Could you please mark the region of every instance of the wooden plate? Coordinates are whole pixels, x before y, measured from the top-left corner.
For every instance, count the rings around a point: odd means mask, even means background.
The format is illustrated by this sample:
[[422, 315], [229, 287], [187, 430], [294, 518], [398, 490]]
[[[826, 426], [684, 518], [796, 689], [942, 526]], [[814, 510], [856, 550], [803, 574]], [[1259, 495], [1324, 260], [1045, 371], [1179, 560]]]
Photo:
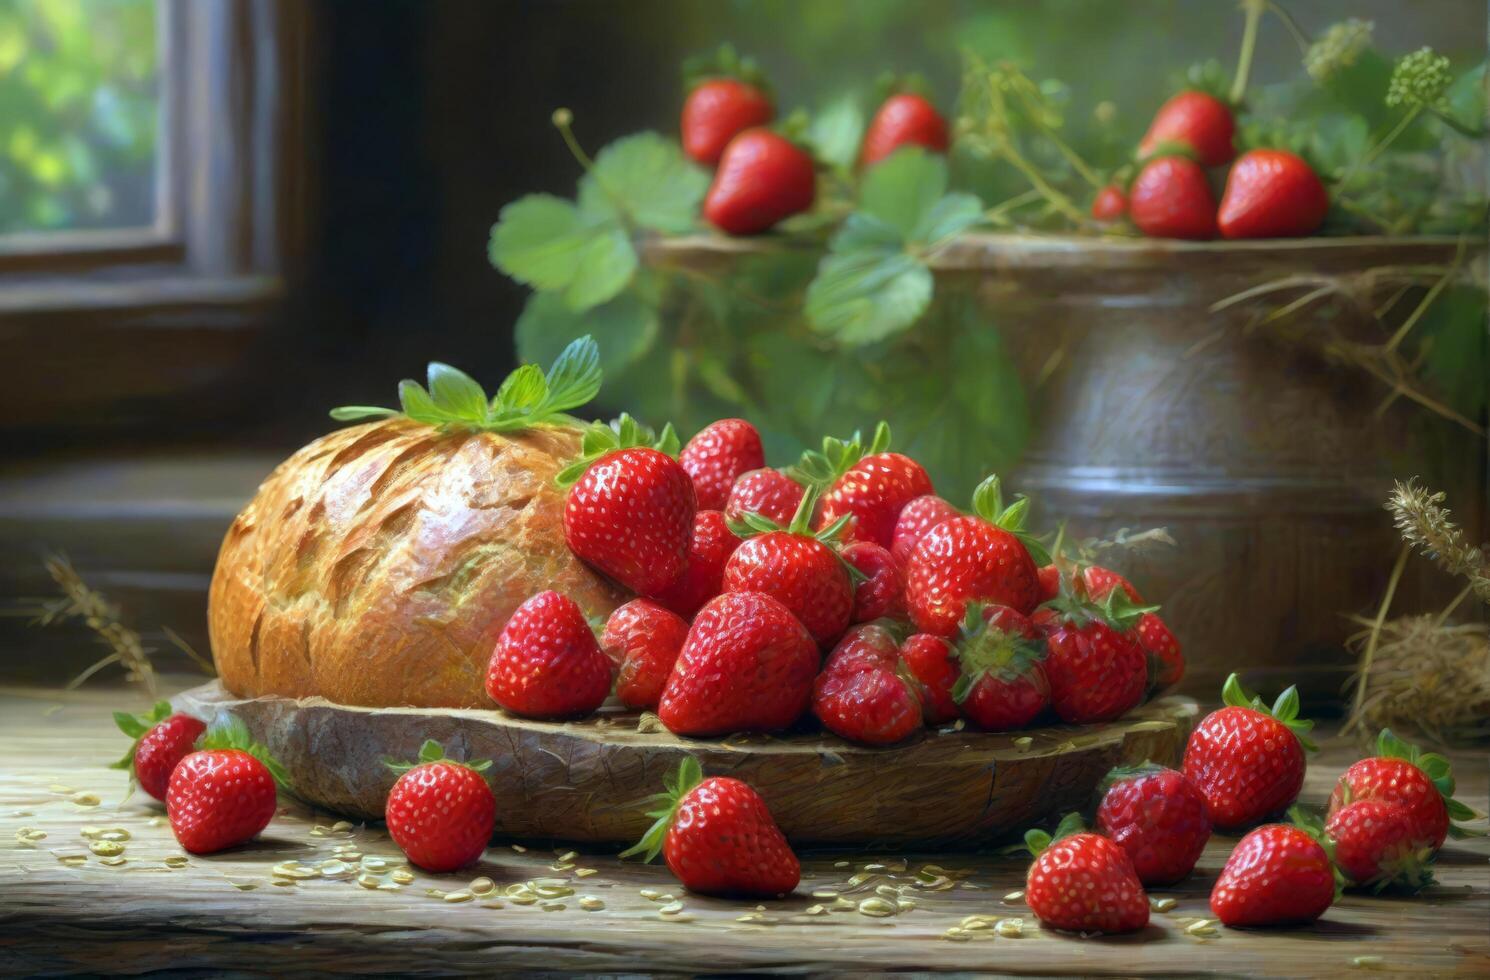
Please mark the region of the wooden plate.
[[353, 818], [381, 820], [385, 795], [395, 778], [382, 758], [413, 759], [425, 738], [436, 738], [455, 758], [491, 758], [489, 776], [497, 797], [497, 836], [578, 841], [634, 842], [651, 822], [637, 803], [657, 791], [686, 754], [696, 755], [708, 775], [732, 775], [748, 782], [764, 796], [783, 830], [794, 843], [857, 844], [981, 845], [1007, 836], [1044, 818], [1083, 805], [1110, 767], [1145, 761], [1177, 765], [1197, 711], [1195, 701], [1177, 696], [1154, 701], [1107, 725], [1046, 727], [1008, 734], [931, 730], [893, 748], [866, 749], [820, 733], [699, 740], [678, 738], [654, 725], [640, 732], [638, 715], [617, 710], [577, 722], [537, 722], [491, 710], [354, 708], [317, 699], [237, 699], [214, 682], [180, 694], [175, 706], [208, 720], [222, 712], [236, 714], [287, 768], [296, 794], [312, 804]]

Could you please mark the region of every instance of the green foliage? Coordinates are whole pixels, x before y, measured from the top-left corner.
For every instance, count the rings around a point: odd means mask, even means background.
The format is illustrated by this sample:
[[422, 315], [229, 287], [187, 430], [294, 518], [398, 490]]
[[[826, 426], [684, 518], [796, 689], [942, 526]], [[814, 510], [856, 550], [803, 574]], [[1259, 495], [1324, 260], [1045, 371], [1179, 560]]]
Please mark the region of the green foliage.
[[402, 411], [373, 406], [346, 406], [333, 409], [329, 415], [340, 422], [403, 415], [412, 420], [443, 428], [509, 432], [546, 424], [574, 422], [566, 413], [593, 400], [599, 391], [602, 375], [597, 345], [588, 334], [570, 342], [555, 360], [546, 374], [534, 364], [525, 364], [511, 373], [489, 401], [483, 388], [466, 374], [442, 362], [430, 362], [427, 374], [428, 389], [409, 378], [401, 382], [398, 389]]
[[384, 766], [394, 772], [402, 774], [420, 766], [438, 762], [444, 762], [465, 767], [479, 773], [488, 770], [492, 764], [491, 760], [458, 761], [446, 755], [444, 748], [437, 740], [426, 739], [421, 746], [415, 761], [408, 762], [385, 757], [381, 760]]
[[559, 487], [568, 487], [580, 479], [593, 462], [612, 451], [637, 447], [651, 448], [676, 458], [680, 449], [680, 440], [671, 422], [667, 423], [659, 435], [624, 411], [619, 417], [609, 423], [595, 422], [588, 426], [583, 433], [580, 456], [559, 471], [554, 480]]
[[0, 233], [146, 225], [154, 219], [154, 184], [160, 96], [157, 63], [155, 0], [0, 0]]

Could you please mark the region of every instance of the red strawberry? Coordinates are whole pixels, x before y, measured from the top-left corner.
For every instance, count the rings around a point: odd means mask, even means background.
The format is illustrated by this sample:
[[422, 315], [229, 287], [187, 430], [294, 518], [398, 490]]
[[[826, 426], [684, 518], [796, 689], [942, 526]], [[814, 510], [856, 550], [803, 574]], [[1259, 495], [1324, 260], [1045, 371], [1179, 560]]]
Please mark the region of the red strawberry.
[[696, 616], [657, 709], [661, 722], [672, 732], [683, 735], [717, 735], [741, 731], [776, 731], [792, 725], [807, 708], [820, 660], [818, 649], [810, 634], [783, 604], [767, 594], [750, 592], [727, 592], [707, 603]]
[[1115, 719], [1142, 702], [1147, 686], [1148, 672], [1147, 657], [1138, 643], [1135, 627], [1142, 614], [1154, 607], [1134, 607], [1123, 590], [1112, 589], [1100, 605], [1063, 582], [1062, 594], [1042, 607], [1041, 627], [1046, 634], [1047, 657], [1043, 666], [1050, 683], [1052, 708], [1063, 721], [1074, 724], [1087, 724]]
[[1257, 149], [1243, 154], [1232, 167], [1224, 191], [1217, 220], [1221, 235], [1229, 239], [1300, 237], [1312, 234], [1322, 224], [1329, 206], [1328, 193], [1313, 169], [1298, 156], [1283, 150]]
[[951, 691], [964, 716], [985, 731], [1006, 731], [1026, 727], [1050, 704], [1050, 687], [1041, 663], [1044, 653], [1038, 632], [1026, 617], [1006, 606], [969, 602], [956, 649], [961, 675]]
[[964, 618], [968, 601], [996, 602], [1027, 614], [1040, 601], [1037, 568], [1027, 549], [1024, 522], [1029, 501], [1022, 498], [1004, 509], [998, 478], [990, 476], [974, 492], [974, 516], [952, 518], [935, 525], [922, 536], [906, 566], [906, 603], [911, 618], [919, 630], [945, 636], [953, 635]]
[[746, 783], [729, 777], [703, 778], [700, 764], [691, 756], [685, 757], [675, 778], [666, 782], [666, 792], [657, 798], [662, 807], [647, 814], [658, 819], [637, 845], [621, 853], [622, 858], [642, 853], [648, 862], [661, 852], [670, 871], [691, 891], [709, 895], [767, 897], [791, 893], [800, 881], [800, 864], [762, 798]]
[[683, 106], [681, 121], [681, 141], [686, 154], [701, 164], [712, 167], [718, 162], [727, 144], [743, 130], [768, 123], [774, 116], [774, 107], [767, 93], [753, 84], [733, 78], [715, 78], [703, 82], [692, 89]]
[[276, 812], [276, 782], [283, 782], [283, 773], [261, 744], [253, 743], [246, 726], [237, 718], [213, 726], [203, 737], [204, 749], [185, 755], [171, 773], [166, 796], [167, 815], [176, 838], [184, 849], [195, 854], [213, 853], [252, 839], [266, 827]]
[[[1166, 688], [1178, 683], [1184, 674], [1185, 662], [1179, 642], [1156, 612], [1144, 612], [1136, 624], [1136, 635], [1139, 643], [1148, 655], [1150, 688], [1156, 690]], [[1120, 574], [1100, 566], [1088, 565], [1081, 569], [1081, 578], [1085, 592], [1094, 600], [1101, 602], [1117, 587], [1121, 587], [1129, 600], [1136, 604], [1143, 604], [1143, 600], [1134, 586]]]
[[1455, 781], [1448, 759], [1436, 753], [1427, 753], [1395, 736], [1389, 729], [1383, 729], [1378, 738], [1376, 756], [1356, 762], [1340, 778], [1330, 798], [1329, 811], [1332, 816], [1343, 807], [1356, 800], [1378, 800], [1396, 804], [1404, 808], [1411, 818], [1414, 837], [1427, 840], [1435, 852], [1449, 835], [1464, 836], [1473, 833], [1457, 826], [1456, 821], [1474, 820], [1477, 815], [1469, 807], [1454, 799]]
[[732, 487], [740, 475], [764, 467], [764, 451], [759, 434], [753, 425], [743, 419], [723, 419], [710, 424], [694, 436], [683, 448], [679, 456], [679, 462], [692, 478], [699, 508], [706, 510], [722, 510], [728, 501]]
[[500, 634], [489, 663], [486, 682], [487, 692], [498, 705], [515, 714], [536, 718], [563, 718], [587, 714], [598, 708], [609, 693], [612, 677], [610, 659], [603, 653], [580, 607], [571, 598], [550, 590], [530, 597], [515, 611]]
[[850, 458], [860, 445], [858, 434], [847, 444], [851, 448], [836, 476], [823, 496], [817, 527], [824, 527], [844, 518], [853, 518], [846, 532], [849, 540], [870, 541], [890, 549], [901, 510], [914, 499], [934, 492], [930, 478], [918, 463], [901, 454], [884, 451], [890, 442], [889, 427], [881, 421], [865, 454], [855, 460]]
[[1096, 814], [1097, 829], [1124, 849], [1132, 860], [1136, 873], [1145, 886], [1173, 884], [1191, 873], [1212, 833], [1204, 795], [1181, 772], [1148, 764], [1139, 767], [1113, 769], [1104, 782], [1106, 788]]
[[120, 730], [134, 739], [128, 753], [111, 767], [127, 770], [148, 794], [158, 800], [165, 801], [170, 777], [176, 765], [191, 751], [206, 728], [204, 722], [184, 714], [172, 714], [169, 702], [159, 701], [148, 715], [138, 716], [116, 711], [113, 717]]
[[[678, 462], [660, 450], [635, 443], [643, 437], [636, 423], [623, 415], [618, 438], [608, 426], [596, 425], [586, 435], [586, 440], [618, 442], [623, 447], [606, 451], [592, 463], [582, 459], [559, 474], [560, 482], [577, 477], [567, 496], [564, 515], [565, 541], [576, 556], [633, 591], [647, 596], [664, 590], [681, 576], [686, 562], [697, 504], [691, 478]], [[664, 443], [671, 430], [664, 430]]]
[[785, 525], [790, 522], [805, 493], [805, 487], [777, 469], [758, 469], [746, 473], [739, 477], [731, 489], [724, 511], [725, 517], [732, 522], [743, 520], [746, 514], [757, 513], [779, 524]]
[[860, 166], [870, 166], [888, 156], [901, 146], [916, 145], [937, 153], [945, 153], [950, 145], [947, 122], [927, 100], [917, 94], [903, 93], [893, 95], [882, 104], [872, 120], [865, 134], [860, 155]]
[[733, 552], [725, 566], [724, 583], [725, 592], [759, 592], [773, 596], [788, 608], [823, 648], [832, 645], [848, 626], [855, 601], [854, 585], [847, 565], [831, 545], [841, 527], [830, 528], [816, 536], [807, 529], [817, 494], [815, 488], [805, 495], [791, 524], [785, 528], [752, 514], [731, 529], [748, 538]]
[[1225, 830], [1241, 828], [1281, 813], [1295, 800], [1303, 783], [1306, 765], [1305, 750], [1315, 750], [1306, 735], [1314, 723], [1298, 718], [1299, 700], [1296, 688], [1288, 687], [1269, 710], [1259, 698], [1248, 698], [1234, 673], [1223, 686], [1223, 700], [1226, 706], [1204, 717], [1188, 739], [1182, 769], [1205, 795], [1212, 826]]
[[1414, 892], [1432, 881], [1430, 866], [1434, 848], [1430, 839], [1421, 836], [1411, 813], [1402, 806], [1377, 799], [1361, 799], [1347, 804], [1331, 813], [1324, 829], [1332, 845], [1335, 863], [1354, 886], [1381, 889], [1396, 885]]
[[496, 813], [494, 793], [481, 773], [491, 766], [490, 760], [460, 763], [446, 758], [440, 743], [428, 739], [421, 747], [418, 763], [400, 763], [384, 759], [386, 766], [401, 774], [390, 790], [384, 807], [388, 834], [414, 864], [433, 873], [451, 872], [472, 864], [482, 855], [493, 833]]
[[1060, 591], [1060, 574], [1055, 565], [1051, 563], [1040, 567], [1037, 571], [1041, 604], [1057, 597]]
[[1214, 238], [1217, 232], [1216, 207], [1204, 170], [1193, 161], [1182, 157], [1169, 156], [1155, 159], [1143, 167], [1131, 187], [1129, 209], [1130, 218], [1143, 233], [1151, 237], [1204, 240]]
[[1140, 930], [1149, 923], [1149, 901], [1127, 854], [1119, 845], [1097, 834], [1083, 831], [1079, 816], [1070, 813], [1057, 828], [1055, 837], [1035, 829], [1026, 833], [1026, 842], [1035, 858], [1027, 874], [1025, 901], [1041, 922], [1058, 929], [1079, 932], [1125, 933]]
[[1184, 91], [1168, 100], [1159, 110], [1139, 146], [1138, 155], [1140, 159], [1165, 150], [1164, 144], [1178, 144], [1193, 152], [1198, 163], [1204, 167], [1220, 166], [1232, 160], [1236, 152], [1233, 142], [1235, 123], [1230, 107], [1215, 97], [1200, 91]]
[[725, 148], [713, 182], [704, 201], [703, 215], [714, 226], [731, 235], [750, 235], [765, 231], [783, 219], [810, 209], [815, 199], [816, 176], [812, 159], [803, 149], [776, 133], [764, 128], [751, 128], [735, 136]]
[[854, 604], [850, 621], [855, 623], [866, 622], [888, 616], [904, 616], [904, 597], [903, 574], [899, 565], [888, 550], [872, 542], [857, 541], [844, 546], [840, 552], [844, 560], [864, 577], [854, 585]]
[[955, 648], [943, 637], [923, 633], [910, 636], [901, 646], [900, 655], [903, 663], [917, 683], [917, 692], [922, 705], [925, 722], [930, 725], [937, 725], [958, 719], [960, 712], [951, 692], [961, 675], [960, 664], [955, 655]]
[[685, 618], [691, 618], [704, 603], [722, 591], [724, 566], [742, 540], [729, 529], [725, 515], [718, 510], [701, 510], [696, 513], [692, 539], [684, 572], [672, 585], [656, 594], [655, 598], [658, 603]]
[[1269, 824], [1252, 830], [1236, 845], [1214, 886], [1210, 900], [1211, 912], [1226, 926], [1273, 926], [1313, 922], [1333, 903], [1336, 888], [1333, 868], [1325, 849], [1304, 830], [1287, 824]]
[[895, 637], [886, 626], [871, 623], [858, 626], [845, 635], [829, 656], [814, 684], [812, 705], [814, 713], [826, 728], [845, 739], [867, 745], [887, 745], [904, 740], [922, 727], [923, 716], [914, 678], [902, 671]]
[[638, 598], [616, 609], [607, 620], [601, 640], [604, 650], [618, 666], [616, 695], [628, 708], [655, 709], [689, 629], [688, 623], [675, 613], [650, 600]]
[[1117, 184], [1110, 184], [1100, 190], [1094, 198], [1090, 211], [1092, 218], [1100, 222], [1111, 222], [1121, 219], [1128, 211], [1128, 200], [1121, 186]]
[[891, 554], [902, 567], [907, 563], [920, 539], [929, 529], [946, 520], [962, 516], [962, 512], [939, 496], [929, 494], [913, 499], [901, 509], [892, 535]]

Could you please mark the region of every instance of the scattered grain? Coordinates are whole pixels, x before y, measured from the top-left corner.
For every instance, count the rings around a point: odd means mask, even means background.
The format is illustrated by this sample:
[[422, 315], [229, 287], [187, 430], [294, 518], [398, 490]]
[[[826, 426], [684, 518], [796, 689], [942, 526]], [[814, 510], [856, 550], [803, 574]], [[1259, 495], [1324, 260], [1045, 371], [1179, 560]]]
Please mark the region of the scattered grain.
[[81, 807], [89, 808], [98, 806], [101, 802], [100, 797], [95, 793], [83, 791], [72, 793], [70, 800], [74, 805]]
[[995, 927], [995, 931], [1001, 936], [1008, 938], [1020, 938], [1023, 934], [1023, 918], [1000, 918]]
[[1007, 893], [1003, 898], [1003, 902], [1009, 904], [1020, 902], [1024, 900], [1026, 893], [1022, 890], [1018, 890]]
[[1177, 900], [1170, 897], [1156, 898], [1151, 900], [1151, 907], [1154, 911], [1161, 912], [1167, 912], [1175, 908], [1177, 904]]
[[599, 911], [605, 909], [605, 904], [603, 900], [595, 896], [583, 896], [578, 900], [578, 904], [581, 909], [587, 911]]
[[1377, 955], [1360, 955], [1352, 958], [1351, 965], [1358, 968], [1375, 969], [1384, 966], [1384, 957]]
[[99, 863], [105, 866], [112, 867], [117, 867], [125, 865], [128, 859], [122, 855], [113, 855], [100, 858]]
[[496, 891], [496, 883], [489, 877], [482, 876], [474, 879], [468, 884], [468, 890], [474, 895], [484, 897], [493, 893]]
[[896, 905], [878, 896], [865, 899], [858, 903], [857, 909], [860, 914], [873, 917], [885, 917], [895, 915], [897, 911]]
[[118, 855], [123, 853], [125, 849], [124, 845], [116, 841], [95, 840], [90, 843], [89, 848], [93, 853], [101, 857], [109, 857]]
[[833, 899], [838, 897], [839, 892], [833, 889], [824, 888], [811, 891], [811, 897], [823, 899]]
[[473, 900], [474, 896], [470, 891], [464, 890], [458, 890], [447, 893], [443, 896], [443, 901], [450, 903], [461, 903]]
[[682, 902], [674, 900], [662, 906], [658, 910], [659, 914], [666, 916], [678, 914], [683, 910], [684, 906]]
[[821, 904], [814, 904], [806, 909], [804, 914], [812, 916], [819, 916], [828, 914], [828, 910]]
[[166, 867], [173, 869], [177, 869], [185, 867], [188, 863], [188, 858], [184, 855], [170, 855], [163, 859], [163, 862]]
[[581, 867], [574, 870], [574, 874], [576, 878], [585, 878], [594, 875], [598, 873], [598, 869], [592, 868], [585, 868]]
[[392, 872], [390, 876], [391, 881], [400, 885], [406, 885], [412, 883], [415, 879], [413, 873], [404, 869], [399, 869]]

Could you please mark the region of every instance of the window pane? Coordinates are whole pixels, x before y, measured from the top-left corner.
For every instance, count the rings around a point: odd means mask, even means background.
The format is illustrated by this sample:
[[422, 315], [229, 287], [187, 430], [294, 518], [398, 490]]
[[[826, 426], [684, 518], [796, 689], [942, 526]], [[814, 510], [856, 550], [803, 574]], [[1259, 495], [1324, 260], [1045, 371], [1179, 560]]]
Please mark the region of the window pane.
[[160, 104], [156, 0], [0, 0], [0, 233], [149, 226], [156, 211], [157, 134]]

